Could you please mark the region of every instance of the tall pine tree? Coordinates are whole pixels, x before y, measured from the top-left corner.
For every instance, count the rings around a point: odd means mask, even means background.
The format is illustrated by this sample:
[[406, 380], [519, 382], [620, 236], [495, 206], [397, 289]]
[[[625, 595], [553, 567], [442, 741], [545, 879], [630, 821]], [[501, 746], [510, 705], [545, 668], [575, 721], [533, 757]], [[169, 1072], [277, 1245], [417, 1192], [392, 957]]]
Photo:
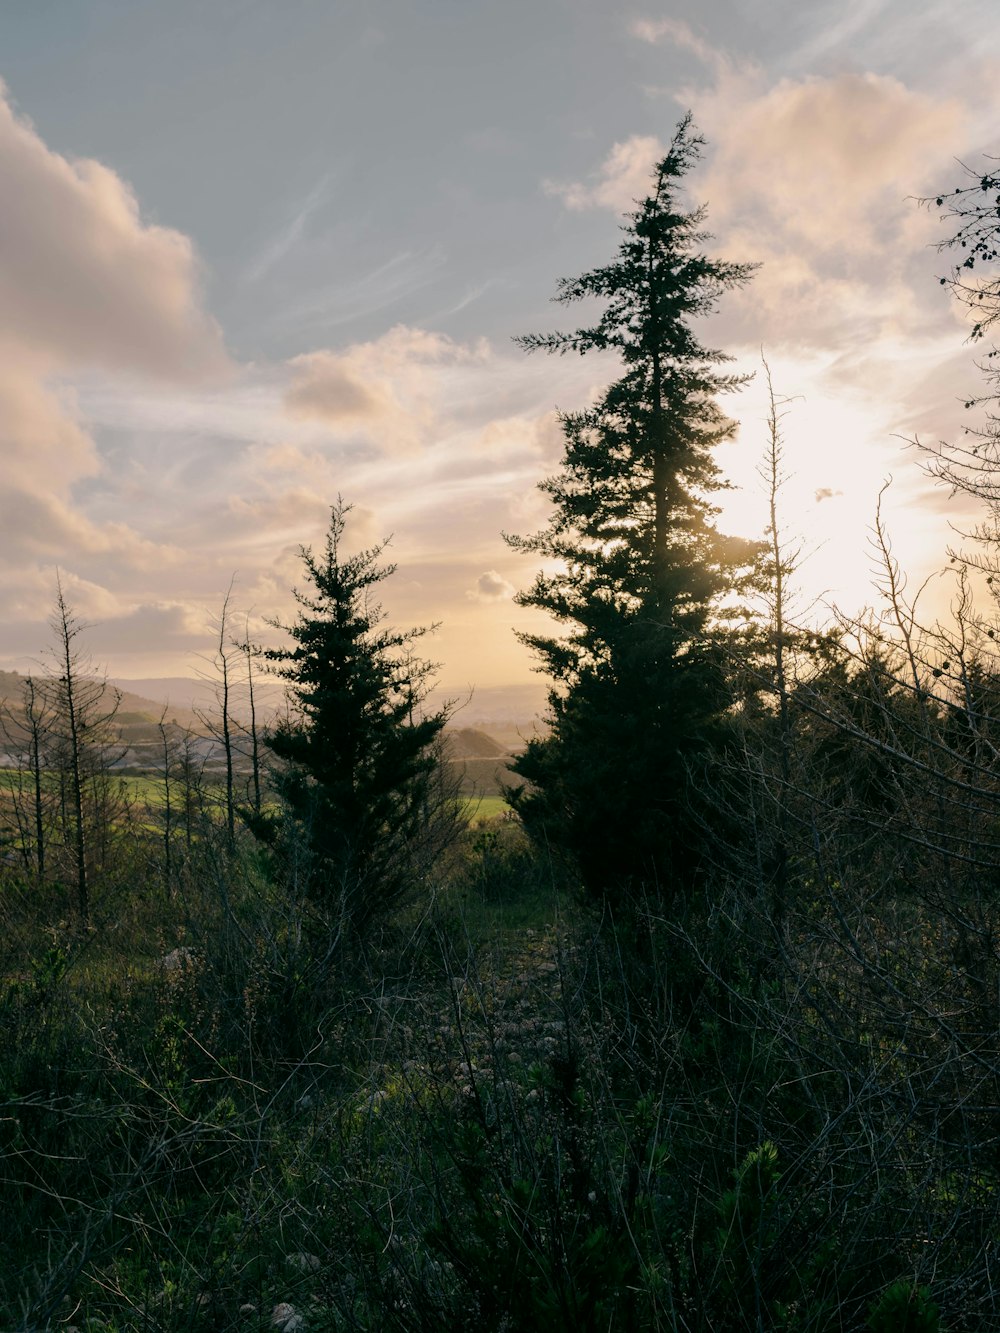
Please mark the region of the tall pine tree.
[[718, 534], [711, 496], [722, 484], [712, 450], [736, 429], [715, 400], [718, 394], [738, 388], [745, 378], [718, 369], [731, 358], [701, 343], [692, 321], [711, 312], [722, 294], [747, 282], [755, 266], [711, 259], [702, 251], [704, 208], [684, 210], [678, 184], [697, 159], [703, 143], [686, 116], [655, 173], [654, 189], [629, 217], [613, 262], [560, 284], [556, 299], [566, 304], [597, 297], [605, 308], [595, 324], [569, 332], [519, 338], [524, 349], [563, 353], [611, 349], [619, 354], [624, 370], [588, 411], [563, 416], [565, 451], [560, 471], [540, 485], [554, 505], [548, 528], [532, 536], [506, 538], [515, 549], [539, 555], [548, 565], [518, 602], [547, 612], [564, 626], [564, 633], [522, 635], [551, 677], [549, 735], [532, 741], [514, 767], [530, 784], [517, 800], [529, 830], [573, 854], [587, 886], [598, 894], [644, 884], [668, 895], [691, 880], [702, 858], [708, 817], [692, 776], [719, 742], [729, 700], [722, 657], [709, 622], [720, 595], [734, 586], [735, 570], [751, 563], [757, 547]]

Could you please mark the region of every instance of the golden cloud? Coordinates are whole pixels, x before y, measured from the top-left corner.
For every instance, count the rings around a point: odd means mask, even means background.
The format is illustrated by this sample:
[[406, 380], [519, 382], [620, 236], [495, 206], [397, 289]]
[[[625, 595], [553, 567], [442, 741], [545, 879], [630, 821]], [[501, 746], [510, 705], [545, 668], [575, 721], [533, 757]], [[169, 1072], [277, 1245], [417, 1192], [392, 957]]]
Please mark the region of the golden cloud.
[[962, 140], [964, 109], [956, 99], [939, 99], [911, 90], [895, 78], [867, 73], [782, 81], [756, 97], [747, 98], [743, 81], [724, 82], [699, 115], [714, 149], [711, 164], [698, 183], [710, 200], [713, 219], [753, 216], [757, 222], [767, 222], [786, 242], [793, 238], [813, 251], [855, 254], [882, 253], [892, 245], [913, 208], [906, 197], [920, 191]]
[[293, 358], [289, 363], [293, 377], [285, 395], [285, 407], [293, 416], [316, 419], [338, 430], [362, 430], [369, 440], [384, 452], [410, 453], [430, 440], [448, 398], [447, 385], [448, 373], [456, 368], [484, 363], [490, 354], [484, 342], [471, 347], [455, 343], [444, 335], [398, 325], [376, 341], [354, 344], [343, 350], [322, 349]]

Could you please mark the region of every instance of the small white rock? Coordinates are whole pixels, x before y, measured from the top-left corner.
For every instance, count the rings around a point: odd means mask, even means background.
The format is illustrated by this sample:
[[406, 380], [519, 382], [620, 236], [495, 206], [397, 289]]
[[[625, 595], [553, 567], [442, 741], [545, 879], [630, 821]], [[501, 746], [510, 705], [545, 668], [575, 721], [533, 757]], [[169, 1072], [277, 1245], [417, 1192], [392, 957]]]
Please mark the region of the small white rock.
[[195, 963], [195, 956], [194, 951], [186, 946], [179, 946], [156, 961], [157, 965], [165, 971], [170, 972], [178, 971], [193, 967]]
[[270, 1321], [273, 1326], [285, 1333], [291, 1328], [290, 1321], [295, 1319], [300, 1321], [294, 1326], [298, 1328], [301, 1324], [301, 1317], [297, 1315], [294, 1306], [286, 1302], [281, 1302], [273, 1307]]
[[287, 1255], [287, 1263], [301, 1273], [314, 1273], [320, 1271], [321, 1263], [319, 1257], [314, 1254], [303, 1252]]

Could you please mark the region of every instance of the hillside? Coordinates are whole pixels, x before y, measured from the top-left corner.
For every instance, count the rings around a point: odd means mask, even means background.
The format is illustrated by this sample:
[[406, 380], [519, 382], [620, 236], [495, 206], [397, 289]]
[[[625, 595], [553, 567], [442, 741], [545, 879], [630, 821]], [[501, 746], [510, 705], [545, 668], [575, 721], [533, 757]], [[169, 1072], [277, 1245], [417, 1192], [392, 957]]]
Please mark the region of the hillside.
[[[114, 723], [122, 741], [123, 752], [113, 766], [120, 769], [159, 769], [162, 741], [159, 730], [160, 719], [199, 738], [197, 752], [210, 771], [222, 764], [222, 746], [212, 737], [210, 723], [219, 706], [210, 682], [186, 678], [155, 678], [141, 681], [109, 680], [107, 708], [112, 708], [112, 689], [118, 689], [120, 697]], [[461, 791], [463, 795], [500, 795], [502, 786], [513, 781], [506, 762], [523, 746], [514, 731], [501, 739], [473, 726], [448, 728], [445, 734], [447, 763], [461, 767]], [[23, 745], [23, 693], [26, 677], [16, 672], [0, 671], [0, 767], [9, 766]], [[277, 682], [263, 682], [262, 694], [269, 706], [259, 706], [258, 713], [265, 718], [275, 713]], [[238, 734], [236, 740], [236, 763], [239, 770], [248, 763]], [[247, 721], [238, 701], [232, 713], [239, 723]]]
[[461, 771], [461, 793], [466, 796], [494, 796], [502, 794], [502, 788], [507, 785], [520, 785], [520, 780], [507, 769], [513, 753], [498, 739], [479, 729], [465, 727], [445, 730], [445, 739], [447, 762]]
[[[125, 750], [116, 767], [140, 767], [155, 766], [161, 743], [159, 724], [161, 719], [172, 726], [203, 736], [207, 728], [190, 707], [170, 707], [159, 701], [134, 692], [121, 689], [108, 679], [102, 711], [111, 711], [115, 706], [114, 690], [118, 689], [118, 701], [113, 723]], [[24, 740], [24, 690], [27, 677], [17, 672], [0, 671], [0, 766], [19, 750]]]
[[[125, 683], [107, 679], [106, 684], [110, 693], [114, 689], [119, 690], [119, 700], [117, 720], [125, 729], [155, 726], [165, 714], [165, 720], [196, 731], [199, 725], [198, 718], [190, 705], [179, 699], [176, 704], [125, 688]], [[20, 673], [9, 671], [0, 671], [0, 703], [16, 716], [21, 715], [23, 691], [27, 677]]]

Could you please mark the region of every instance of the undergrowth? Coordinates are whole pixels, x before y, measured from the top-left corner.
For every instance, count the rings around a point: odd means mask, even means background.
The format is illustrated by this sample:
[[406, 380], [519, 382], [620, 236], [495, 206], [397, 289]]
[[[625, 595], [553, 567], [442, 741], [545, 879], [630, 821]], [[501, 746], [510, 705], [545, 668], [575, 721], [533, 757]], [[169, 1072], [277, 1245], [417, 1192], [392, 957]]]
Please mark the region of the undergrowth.
[[[529, 847], [516, 823], [506, 819], [468, 830], [438, 875], [365, 945], [323, 936], [330, 924], [275, 887], [256, 851], [203, 845], [186, 883], [172, 896], [113, 890], [99, 903], [90, 933], [66, 926], [59, 890], [5, 884], [0, 1026], [0, 1150], [5, 1220], [0, 1242], [0, 1327], [13, 1329], [144, 1330], [712, 1330], [987, 1329], [996, 1312], [983, 1265], [996, 1242], [996, 1177], [985, 1163], [973, 1181], [961, 1169], [962, 1144], [941, 1119], [958, 1076], [943, 1066], [938, 1129], [931, 1133], [927, 1095], [914, 1110], [915, 1056], [892, 1046], [832, 1039], [825, 1010], [850, 984], [851, 962], [803, 911], [797, 961], [764, 959], [755, 904], [734, 886], [666, 921], [652, 901], [620, 923], [586, 909], [556, 865]], [[878, 1008], [873, 990], [867, 1022], [874, 1033]]]

